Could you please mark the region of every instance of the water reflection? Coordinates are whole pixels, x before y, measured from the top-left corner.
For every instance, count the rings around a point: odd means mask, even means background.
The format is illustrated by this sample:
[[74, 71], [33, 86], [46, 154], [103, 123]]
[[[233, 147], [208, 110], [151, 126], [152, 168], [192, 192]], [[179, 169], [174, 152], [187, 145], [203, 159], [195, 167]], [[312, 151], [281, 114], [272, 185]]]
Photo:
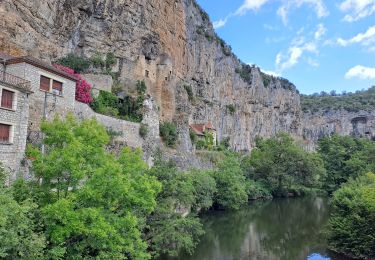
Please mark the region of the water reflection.
[[206, 216], [203, 219], [206, 233], [203, 237], [193, 256], [189, 256], [182, 254], [176, 259], [187, 260], [240, 260], [244, 259], [265, 260], [282, 259], [280, 260], [307, 259], [316, 260], [339, 259], [327, 256], [325, 241], [321, 233], [322, 227], [326, 224], [329, 214], [329, 207], [326, 199], [320, 198], [299, 198], [297, 199], [283, 199], [265, 202], [257, 202], [240, 211], [234, 212], [216, 212]]

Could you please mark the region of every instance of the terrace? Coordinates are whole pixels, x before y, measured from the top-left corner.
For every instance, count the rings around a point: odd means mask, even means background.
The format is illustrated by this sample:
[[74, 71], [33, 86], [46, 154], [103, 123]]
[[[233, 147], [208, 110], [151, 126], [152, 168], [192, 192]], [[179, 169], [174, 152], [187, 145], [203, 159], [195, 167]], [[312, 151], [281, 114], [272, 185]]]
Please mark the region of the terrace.
[[0, 69], [0, 83], [1, 83], [12, 86], [18, 89], [18, 90], [31, 93], [31, 82], [24, 79], [11, 74], [5, 72], [4, 70]]

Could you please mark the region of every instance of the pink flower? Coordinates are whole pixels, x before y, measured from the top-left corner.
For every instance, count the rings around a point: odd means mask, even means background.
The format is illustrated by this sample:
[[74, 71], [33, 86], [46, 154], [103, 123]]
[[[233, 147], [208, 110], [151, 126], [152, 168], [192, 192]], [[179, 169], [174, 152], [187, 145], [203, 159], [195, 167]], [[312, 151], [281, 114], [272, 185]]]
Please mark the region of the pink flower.
[[85, 103], [87, 104], [92, 102], [92, 98], [91, 93], [92, 87], [81, 75], [77, 73], [72, 69], [58, 64], [54, 64], [53, 66], [57, 69], [63, 71], [68, 74], [73, 76], [77, 79], [75, 99], [80, 102]]

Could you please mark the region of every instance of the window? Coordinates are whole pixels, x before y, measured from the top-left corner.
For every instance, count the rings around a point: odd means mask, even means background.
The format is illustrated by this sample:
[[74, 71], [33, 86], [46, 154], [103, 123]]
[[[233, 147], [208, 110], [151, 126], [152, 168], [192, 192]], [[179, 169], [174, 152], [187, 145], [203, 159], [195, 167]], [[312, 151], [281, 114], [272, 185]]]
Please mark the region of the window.
[[[62, 93], [63, 83], [52, 79], [45, 76], [41, 76], [40, 81], [40, 90], [53, 93], [53, 94], [58, 95], [62, 95]], [[52, 89], [51, 87], [52, 85]]]
[[15, 93], [13, 91], [9, 91], [9, 90], [4, 89], [2, 90], [1, 101], [1, 107], [11, 109], [13, 109], [13, 105], [14, 97]]
[[9, 143], [10, 141], [10, 136], [11, 126], [9, 125], [4, 124], [0, 124], [0, 142], [5, 143]]
[[149, 71], [147, 70], [145, 70], [145, 75], [148, 79], [149, 75]]
[[50, 90], [50, 83], [51, 79], [47, 77], [43, 76], [41, 76], [40, 81], [40, 90], [41, 90], [49, 92]]
[[62, 95], [62, 87], [63, 83], [53, 80], [52, 93], [58, 95]]

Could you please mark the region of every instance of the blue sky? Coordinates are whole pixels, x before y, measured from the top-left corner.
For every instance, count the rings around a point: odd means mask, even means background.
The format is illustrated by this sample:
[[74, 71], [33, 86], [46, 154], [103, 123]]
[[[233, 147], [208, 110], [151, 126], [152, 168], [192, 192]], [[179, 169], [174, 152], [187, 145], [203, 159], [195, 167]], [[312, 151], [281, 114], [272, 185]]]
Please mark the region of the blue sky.
[[206, 10], [214, 24], [217, 32], [232, 48], [234, 52], [242, 61], [259, 66], [263, 71], [273, 73], [286, 78], [293, 82], [302, 93], [309, 94], [316, 92], [334, 90], [338, 92], [365, 89], [375, 84], [375, 0], [196, 0]]

